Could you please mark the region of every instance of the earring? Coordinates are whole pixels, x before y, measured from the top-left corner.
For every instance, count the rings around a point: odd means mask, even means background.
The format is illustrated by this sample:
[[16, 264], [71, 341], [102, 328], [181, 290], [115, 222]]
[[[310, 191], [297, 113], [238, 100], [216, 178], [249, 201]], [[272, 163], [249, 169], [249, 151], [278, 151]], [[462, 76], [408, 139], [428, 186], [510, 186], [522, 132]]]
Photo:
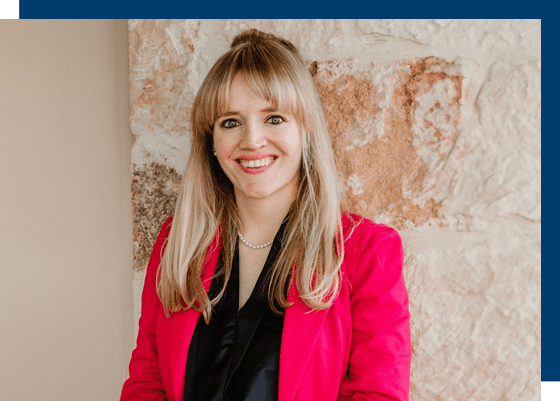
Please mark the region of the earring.
[[214, 148], [213, 151], [214, 156], [217, 156], [217, 153]]

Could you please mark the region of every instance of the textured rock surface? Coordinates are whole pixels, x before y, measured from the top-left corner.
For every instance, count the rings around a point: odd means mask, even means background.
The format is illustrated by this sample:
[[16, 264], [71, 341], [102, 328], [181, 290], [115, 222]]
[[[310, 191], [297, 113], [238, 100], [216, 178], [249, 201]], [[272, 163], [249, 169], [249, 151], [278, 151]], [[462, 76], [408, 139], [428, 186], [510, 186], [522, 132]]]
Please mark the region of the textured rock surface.
[[408, 226], [418, 226], [441, 218], [442, 199], [430, 197], [439, 180], [439, 176], [457, 138], [457, 128], [461, 114], [461, 103], [465, 99], [464, 88], [469, 86], [460, 66], [434, 57], [429, 57], [379, 66], [373, 65], [359, 70], [343, 62], [314, 63], [313, 68], [316, 85], [323, 104], [339, 171], [348, 187], [344, 201], [346, 208], [373, 219], [402, 229]]
[[131, 126], [136, 139], [132, 152], [135, 255], [136, 276], [134, 280], [135, 320], [139, 315], [143, 270], [161, 222], [171, 214], [190, 149], [189, 114], [195, 93], [214, 61], [227, 49], [233, 36], [246, 28], [256, 28], [286, 37], [298, 47], [308, 62], [322, 100], [340, 174], [346, 185], [345, 208], [400, 229], [406, 254], [404, 271], [411, 302], [413, 351], [410, 400], [539, 400], [540, 390], [540, 21], [530, 20], [162, 20], [130, 20]]

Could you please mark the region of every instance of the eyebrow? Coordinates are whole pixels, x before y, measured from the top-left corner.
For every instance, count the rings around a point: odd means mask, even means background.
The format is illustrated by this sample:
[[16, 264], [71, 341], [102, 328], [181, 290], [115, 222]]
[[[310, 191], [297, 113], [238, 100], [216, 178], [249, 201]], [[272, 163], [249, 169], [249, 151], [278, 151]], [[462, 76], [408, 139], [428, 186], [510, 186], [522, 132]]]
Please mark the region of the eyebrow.
[[[241, 113], [238, 111], [228, 111], [218, 116], [218, 118], [221, 118], [235, 115], [239, 115]], [[274, 112], [279, 112], [278, 108], [270, 107], [269, 108], [261, 109], [260, 111], [261, 113]]]

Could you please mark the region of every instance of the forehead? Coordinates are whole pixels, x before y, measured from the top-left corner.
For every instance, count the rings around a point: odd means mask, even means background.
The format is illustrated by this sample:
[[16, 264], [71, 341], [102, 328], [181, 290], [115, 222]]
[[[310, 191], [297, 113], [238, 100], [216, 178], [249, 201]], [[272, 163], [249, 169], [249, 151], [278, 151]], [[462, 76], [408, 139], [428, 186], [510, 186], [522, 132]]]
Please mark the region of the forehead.
[[255, 90], [252, 85], [248, 82], [246, 78], [240, 75], [234, 76], [234, 78], [229, 88], [229, 97], [227, 95], [225, 107], [226, 111], [237, 110], [241, 108], [246, 109], [275, 109], [274, 105]]
[[227, 113], [238, 112], [245, 110], [279, 111], [294, 115], [297, 109], [295, 97], [283, 92], [290, 92], [280, 88], [286, 88], [286, 85], [278, 85], [278, 82], [267, 82], [261, 77], [251, 77], [239, 72], [233, 78], [228, 87], [223, 89], [217, 105], [217, 118]]

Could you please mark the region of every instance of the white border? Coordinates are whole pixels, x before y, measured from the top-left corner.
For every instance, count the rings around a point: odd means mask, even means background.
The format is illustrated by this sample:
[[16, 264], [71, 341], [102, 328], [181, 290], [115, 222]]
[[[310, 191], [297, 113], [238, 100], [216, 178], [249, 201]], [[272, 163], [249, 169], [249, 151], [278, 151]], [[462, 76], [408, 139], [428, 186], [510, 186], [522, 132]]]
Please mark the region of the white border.
[[553, 381], [546, 381], [541, 383], [541, 401], [555, 401], [560, 400], [560, 382], [556, 381], [552, 382]]
[[0, 19], [19, 19], [19, 0], [0, 0]]

